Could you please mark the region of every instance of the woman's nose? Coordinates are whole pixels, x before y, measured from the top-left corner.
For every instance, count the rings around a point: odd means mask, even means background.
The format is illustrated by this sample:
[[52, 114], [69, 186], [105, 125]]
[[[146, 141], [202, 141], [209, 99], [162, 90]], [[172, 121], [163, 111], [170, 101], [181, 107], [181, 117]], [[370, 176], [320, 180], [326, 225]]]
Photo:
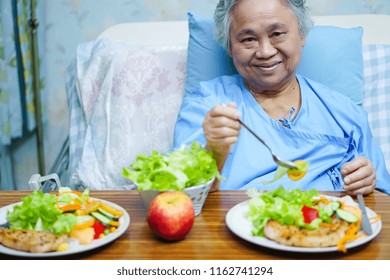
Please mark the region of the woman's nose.
[[255, 56], [258, 58], [267, 58], [271, 57], [277, 53], [277, 50], [272, 44], [269, 40], [261, 40], [263, 41], [259, 41], [255, 52]]

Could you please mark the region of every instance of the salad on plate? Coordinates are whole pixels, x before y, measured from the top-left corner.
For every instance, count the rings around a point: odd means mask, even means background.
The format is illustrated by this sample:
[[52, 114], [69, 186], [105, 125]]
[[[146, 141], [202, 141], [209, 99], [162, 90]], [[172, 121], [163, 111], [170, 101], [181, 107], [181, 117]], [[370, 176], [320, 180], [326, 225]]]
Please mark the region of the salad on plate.
[[81, 192], [72, 190], [67, 187], [61, 187], [57, 194], [45, 193], [39, 190], [35, 190], [29, 195], [23, 198], [21, 202], [16, 204], [7, 211], [6, 215], [6, 219], [9, 225], [8, 228], [0, 228], [0, 243], [4, 246], [15, 250], [33, 253], [42, 253], [55, 251], [62, 252], [67, 251], [70, 243], [76, 241], [81, 245], [87, 245], [97, 239], [102, 239], [106, 238], [115, 232], [120, 226], [120, 219], [125, 213], [121, 210], [101, 200], [90, 198], [88, 188]]
[[[252, 235], [264, 237], [280, 244], [288, 246], [312, 248], [322, 248], [336, 246], [341, 251], [346, 252], [346, 244], [354, 240], [364, 237], [364, 233], [360, 231], [362, 214], [360, 209], [353, 201], [351, 197], [335, 198], [322, 195], [316, 190], [303, 191], [298, 189], [286, 189], [281, 186], [279, 188], [269, 191], [261, 191], [254, 189], [248, 190], [247, 194], [250, 198], [249, 203], [249, 207], [246, 213], [246, 217], [252, 222]], [[371, 218], [371, 224], [380, 220], [380, 216], [378, 215]]]

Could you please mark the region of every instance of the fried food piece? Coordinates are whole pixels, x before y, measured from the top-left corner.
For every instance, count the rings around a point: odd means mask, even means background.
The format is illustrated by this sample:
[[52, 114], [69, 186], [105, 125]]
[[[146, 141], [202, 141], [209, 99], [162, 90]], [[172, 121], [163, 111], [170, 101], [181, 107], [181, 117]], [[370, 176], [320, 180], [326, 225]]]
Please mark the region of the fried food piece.
[[34, 253], [42, 253], [44, 252], [55, 251], [57, 247], [68, 239], [67, 235], [56, 236], [49, 232], [29, 230], [13, 230], [2, 228], [0, 228], [0, 243], [7, 247], [12, 249]]
[[321, 248], [325, 247], [336, 246], [339, 240], [344, 236], [346, 231], [349, 227], [349, 223], [345, 221], [338, 219], [334, 219], [332, 227], [327, 227], [321, 226], [317, 229], [310, 229], [300, 228], [294, 225], [283, 225], [276, 221], [270, 220], [267, 224], [264, 230], [264, 233], [267, 238], [275, 241], [286, 246], [303, 247]]

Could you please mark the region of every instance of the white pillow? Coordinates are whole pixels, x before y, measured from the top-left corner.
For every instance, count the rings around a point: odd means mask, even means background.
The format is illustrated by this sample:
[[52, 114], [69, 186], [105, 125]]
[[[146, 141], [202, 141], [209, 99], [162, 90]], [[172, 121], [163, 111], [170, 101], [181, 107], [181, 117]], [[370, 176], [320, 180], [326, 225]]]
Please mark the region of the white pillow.
[[164, 46], [153, 46], [143, 47], [104, 39], [80, 45], [78, 49], [76, 61], [77, 75], [76, 79], [78, 95], [86, 127], [80, 160], [74, 171], [71, 175], [72, 181], [90, 189], [131, 189], [135, 186], [122, 176], [122, 168], [131, 164], [134, 160], [136, 155], [141, 153], [148, 154], [153, 150], [163, 152], [171, 148], [174, 126], [182, 99], [184, 88], [187, 49], [186, 45]]

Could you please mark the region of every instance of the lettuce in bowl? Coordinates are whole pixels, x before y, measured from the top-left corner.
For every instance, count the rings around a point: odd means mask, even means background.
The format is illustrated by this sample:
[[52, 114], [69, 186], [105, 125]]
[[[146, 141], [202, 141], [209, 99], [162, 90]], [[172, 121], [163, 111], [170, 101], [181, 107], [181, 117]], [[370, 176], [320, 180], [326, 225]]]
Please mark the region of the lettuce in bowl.
[[156, 190], [160, 191], [175, 190], [182, 190], [188, 187], [200, 185], [204, 184], [214, 178], [220, 178], [220, 174], [218, 170], [216, 162], [211, 152], [206, 150], [199, 142], [194, 142], [188, 146], [183, 146], [173, 151], [164, 154], [153, 150], [150, 155], [141, 154], [137, 156], [135, 161], [128, 167], [123, 167], [122, 172], [123, 176], [136, 184], [138, 190]]

